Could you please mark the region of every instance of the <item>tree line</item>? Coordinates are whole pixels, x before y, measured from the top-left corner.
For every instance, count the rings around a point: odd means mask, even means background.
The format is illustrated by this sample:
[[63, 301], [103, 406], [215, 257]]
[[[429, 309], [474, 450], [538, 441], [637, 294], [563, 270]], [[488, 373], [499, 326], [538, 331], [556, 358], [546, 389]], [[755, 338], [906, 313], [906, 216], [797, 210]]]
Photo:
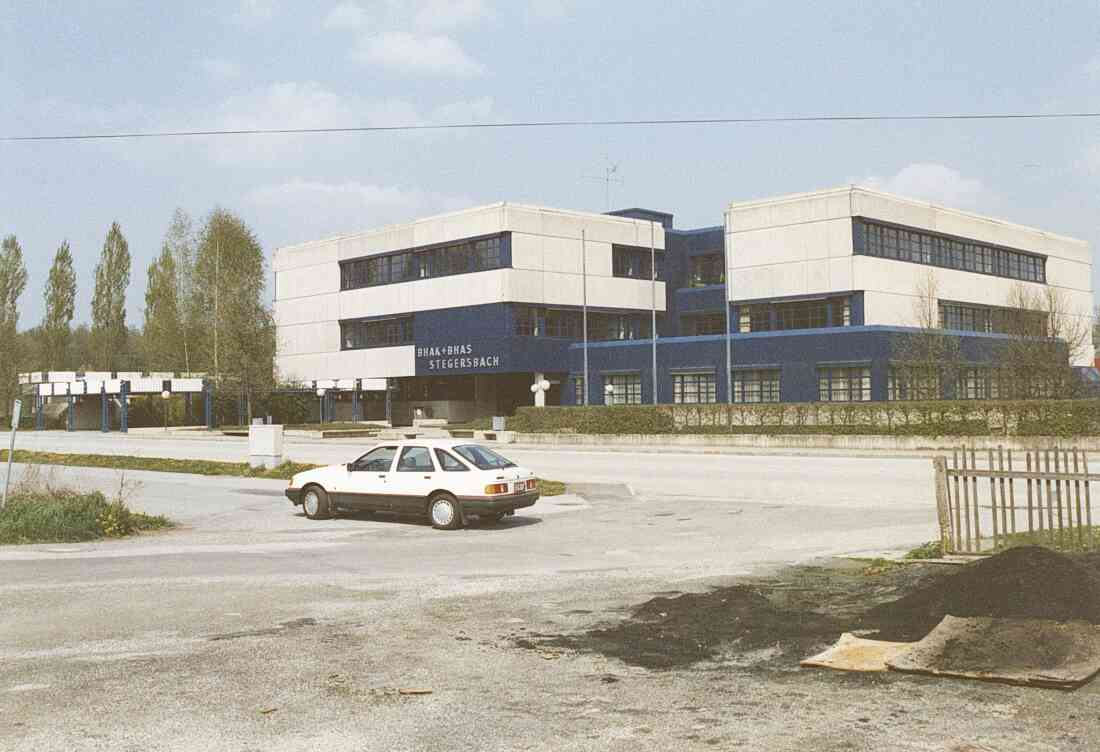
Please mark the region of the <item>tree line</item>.
[[253, 401], [268, 394], [274, 385], [275, 326], [266, 293], [266, 260], [259, 239], [243, 220], [222, 208], [215, 208], [198, 227], [187, 213], [177, 208], [165, 234], [160, 252], [146, 268], [147, 283], [140, 327], [128, 324], [126, 295], [131, 279], [131, 257], [128, 243], [117, 221], [107, 231], [94, 275], [90, 323], [75, 325], [77, 282], [70, 243], [62, 241], [56, 251], [42, 294], [46, 309], [41, 323], [19, 331], [19, 300], [28, 287], [23, 248], [14, 234], [3, 238], [0, 255], [0, 415], [7, 415], [18, 392], [18, 373], [32, 371], [156, 371], [205, 374], [220, 391], [244, 395], [250, 411]]

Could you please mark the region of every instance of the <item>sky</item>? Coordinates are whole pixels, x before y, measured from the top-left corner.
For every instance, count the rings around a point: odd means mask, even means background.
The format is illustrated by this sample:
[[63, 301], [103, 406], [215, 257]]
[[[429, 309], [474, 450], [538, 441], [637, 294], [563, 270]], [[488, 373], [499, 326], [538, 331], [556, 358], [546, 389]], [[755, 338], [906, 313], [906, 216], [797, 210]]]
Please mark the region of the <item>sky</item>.
[[[267, 0], [167, 3], [0, 0], [0, 136], [194, 129], [294, 128], [548, 120], [746, 117], [818, 115], [1100, 111], [1100, 8], [1094, 0], [1047, 3], [981, 0], [874, 2], [534, 0], [366, 0], [358, 2]], [[129, 323], [141, 325], [146, 266], [158, 252], [175, 207], [199, 220], [217, 205], [241, 215], [267, 249], [479, 204], [503, 200], [605, 212], [604, 169], [615, 164], [622, 182], [610, 184], [612, 208], [640, 206], [673, 212], [679, 228], [719, 225], [728, 202], [858, 183], [1100, 243], [1100, 120], [1055, 121], [781, 124], [533, 129], [67, 142], [0, 142], [0, 234], [19, 237], [31, 277], [21, 304], [21, 327], [40, 323], [47, 270], [61, 240], [71, 242], [78, 278], [77, 321], [88, 321], [93, 275], [106, 232], [116, 220], [128, 239], [134, 264], [127, 306]]]

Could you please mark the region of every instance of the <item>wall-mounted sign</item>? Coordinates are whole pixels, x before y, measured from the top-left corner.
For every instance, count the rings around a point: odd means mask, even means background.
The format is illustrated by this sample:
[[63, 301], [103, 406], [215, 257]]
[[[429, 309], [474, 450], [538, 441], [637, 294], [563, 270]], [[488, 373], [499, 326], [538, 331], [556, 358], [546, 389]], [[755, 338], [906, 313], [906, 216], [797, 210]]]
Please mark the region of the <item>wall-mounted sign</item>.
[[500, 352], [476, 347], [468, 342], [436, 346], [417, 346], [416, 353], [418, 364], [418, 373], [422, 370], [430, 372], [497, 369], [502, 366], [503, 360]]

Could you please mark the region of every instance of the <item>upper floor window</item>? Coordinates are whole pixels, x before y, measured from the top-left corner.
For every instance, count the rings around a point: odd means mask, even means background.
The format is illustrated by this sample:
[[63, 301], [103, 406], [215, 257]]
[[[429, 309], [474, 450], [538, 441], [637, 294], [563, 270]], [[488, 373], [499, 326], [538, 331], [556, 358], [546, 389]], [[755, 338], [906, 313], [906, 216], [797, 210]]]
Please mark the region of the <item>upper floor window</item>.
[[939, 302], [939, 322], [942, 329], [1008, 334], [1023, 336], [1043, 336], [1047, 331], [1048, 316], [1045, 312], [1002, 307], [981, 306], [943, 301]]
[[849, 295], [812, 300], [753, 304], [748, 304], [740, 306], [739, 331], [744, 333], [760, 331], [805, 329], [847, 326], [851, 326], [851, 301]]
[[590, 313], [588, 317], [588, 339], [595, 341], [606, 341], [647, 339], [652, 337], [651, 314], [627, 313], [623, 314], [613, 313]]
[[726, 330], [726, 320], [724, 314], [719, 313], [715, 314], [707, 314], [687, 316], [684, 317], [684, 336], [690, 336], [724, 334]]
[[702, 287], [706, 286], [724, 284], [725, 280], [725, 271], [724, 258], [721, 253], [694, 256], [690, 257], [689, 279], [689, 287]]
[[[651, 249], [633, 246], [613, 245], [612, 254], [612, 276], [646, 280], [662, 279], [663, 251], [656, 251], [651, 253]], [[657, 268], [655, 277], [653, 274], [652, 259], [656, 256]]]
[[582, 312], [574, 310], [544, 308], [536, 306], [516, 305], [514, 309], [514, 333], [519, 336], [540, 336], [582, 340]]
[[503, 235], [459, 242], [422, 250], [381, 255], [341, 262], [341, 289], [346, 290], [378, 285], [501, 268], [502, 264], [501, 244]]
[[915, 229], [884, 224], [861, 219], [854, 219], [855, 253], [899, 260], [1034, 282], [1045, 282], [1045, 256]]
[[395, 318], [366, 321], [345, 321], [340, 323], [341, 331], [341, 349], [346, 350], [396, 346], [414, 343], [413, 324], [413, 315]]

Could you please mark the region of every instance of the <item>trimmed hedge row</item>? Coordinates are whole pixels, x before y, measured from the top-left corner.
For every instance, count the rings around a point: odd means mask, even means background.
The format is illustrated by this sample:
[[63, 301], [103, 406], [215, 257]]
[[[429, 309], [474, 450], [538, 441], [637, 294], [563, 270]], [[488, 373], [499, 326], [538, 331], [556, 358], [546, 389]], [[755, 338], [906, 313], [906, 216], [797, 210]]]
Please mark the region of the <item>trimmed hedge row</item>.
[[946, 436], [1074, 436], [1100, 433], [1100, 400], [956, 401], [849, 403], [827, 403], [592, 406], [584, 407], [520, 407], [507, 427], [518, 432], [543, 433], [624, 434], [725, 433], [764, 434], [857, 434]]

